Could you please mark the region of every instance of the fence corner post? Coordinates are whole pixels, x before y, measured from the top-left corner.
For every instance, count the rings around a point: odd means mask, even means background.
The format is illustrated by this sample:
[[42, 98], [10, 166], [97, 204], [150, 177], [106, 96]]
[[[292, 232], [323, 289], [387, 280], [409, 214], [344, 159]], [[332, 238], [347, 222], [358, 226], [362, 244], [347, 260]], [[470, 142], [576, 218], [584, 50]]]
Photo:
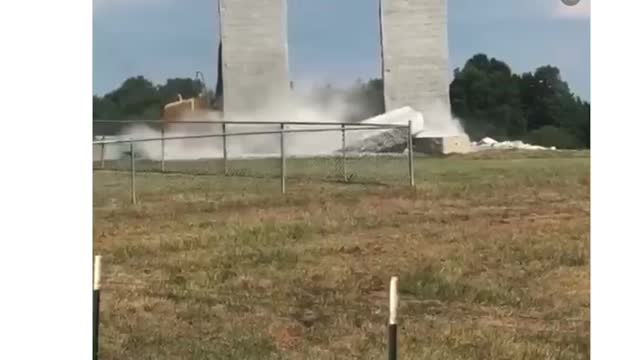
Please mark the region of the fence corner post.
[[104, 142], [104, 135], [103, 137], [101, 147], [101, 169], [105, 170], [105, 156], [106, 148], [105, 150], [106, 145]]

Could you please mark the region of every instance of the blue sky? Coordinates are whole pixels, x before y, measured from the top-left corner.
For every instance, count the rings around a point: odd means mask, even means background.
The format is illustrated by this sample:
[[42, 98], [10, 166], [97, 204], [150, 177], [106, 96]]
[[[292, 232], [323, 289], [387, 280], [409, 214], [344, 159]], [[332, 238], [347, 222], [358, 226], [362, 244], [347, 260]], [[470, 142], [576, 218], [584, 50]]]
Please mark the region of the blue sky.
[[[216, 75], [218, 32], [217, 0], [93, 0], [93, 51], [94, 93], [101, 95], [119, 86], [126, 77], [142, 75], [159, 84], [169, 77], [193, 77], [196, 71], [202, 71], [210, 87], [214, 86]], [[480, 52], [507, 62], [515, 72], [532, 71], [538, 66], [550, 64], [557, 66], [575, 94], [590, 100], [590, 0], [582, 0], [580, 4], [571, 8], [564, 6], [560, 0], [449, 0], [449, 44], [450, 68], [461, 67], [470, 56]], [[289, 0], [289, 59], [292, 79], [300, 86], [329, 82], [340, 85], [350, 84], [359, 78], [364, 80], [380, 76], [380, 54], [377, 0]]]

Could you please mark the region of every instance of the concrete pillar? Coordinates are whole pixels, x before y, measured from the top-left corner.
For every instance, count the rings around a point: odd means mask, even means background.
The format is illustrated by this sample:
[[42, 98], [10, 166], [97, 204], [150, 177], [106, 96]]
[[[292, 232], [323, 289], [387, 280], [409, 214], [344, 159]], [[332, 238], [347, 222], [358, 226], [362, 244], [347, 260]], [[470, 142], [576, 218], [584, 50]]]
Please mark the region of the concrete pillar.
[[290, 92], [290, 86], [288, 70], [287, 21], [286, 0], [219, 0], [222, 70], [224, 80], [222, 84], [224, 114], [227, 119], [239, 116], [249, 116], [287, 100]]
[[447, 0], [380, 0], [380, 17], [383, 58], [384, 95], [386, 112], [407, 106], [423, 113], [426, 129], [432, 124], [443, 120], [432, 117], [445, 116], [450, 117], [447, 14]]

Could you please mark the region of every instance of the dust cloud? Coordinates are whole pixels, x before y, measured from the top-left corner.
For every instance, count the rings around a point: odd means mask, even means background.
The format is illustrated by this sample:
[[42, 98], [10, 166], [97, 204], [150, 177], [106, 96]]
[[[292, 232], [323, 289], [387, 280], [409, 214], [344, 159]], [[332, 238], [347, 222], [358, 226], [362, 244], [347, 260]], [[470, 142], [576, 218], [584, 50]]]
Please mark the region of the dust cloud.
[[[235, 116], [224, 120], [244, 122], [291, 122], [314, 123], [346, 122], [356, 114], [362, 113], [362, 104], [357, 104], [349, 101], [344, 97], [337, 96], [321, 104], [309, 94], [294, 94], [286, 104], [275, 104], [258, 113]], [[320, 156], [336, 154], [342, 147], [342, 134], [339, 125], [286, 125], [287, 129], [307, 130], [325, 128], [332, 128], [336, 131], [288, 133], [285, 138], [286, 152], [288, 156]], [[209, 158], [221, 158], [223, 154], [223, 141], [221, 137], [193, 139], [174, 139], [165, 141], [165, 160], [189, 160]], [[280, 133], [269, 134], [233, 136], [227, 136], [227, 150], [229, 158], [272, 157], [280, 155]], [[424, 123], [420, 122], [413, 132], [414, 136], [423, 137], [462, 135], [464, 131], [459, 120], [454, 118], [444, 104], [435, 104], [430, 110], [423, 113]], [[174, 124], [165, 131], [165, 137], [176, 137], [222, 133], [222, 126], [218, 124]], [[127, 127], [118, 137], [122, 139], [145, 139], [162, 137], [160, 131], [143, 124]], [[227, 134], [253, 132], [280, 132], [280, 124], [227, 124], [226, 129]], [[141, 157], [153, 160], [160, 160], [162, 156], [162, 148], [161, 141], [135, 142], [136, 153]], [[351, 130], [346, 132], [346, 146], [351, 147], [358, 142], [389, 130]], [[128, 144], [113, 144], [106, 147], [105, 159], [119, 159], [128, 149]], [[184, 120], [192, 120], [223, 121], [222, 115], [218, 112], [207, 112], [185, 117]], [[371, 118], [375, 123], [398, 122], [398, 116]]]

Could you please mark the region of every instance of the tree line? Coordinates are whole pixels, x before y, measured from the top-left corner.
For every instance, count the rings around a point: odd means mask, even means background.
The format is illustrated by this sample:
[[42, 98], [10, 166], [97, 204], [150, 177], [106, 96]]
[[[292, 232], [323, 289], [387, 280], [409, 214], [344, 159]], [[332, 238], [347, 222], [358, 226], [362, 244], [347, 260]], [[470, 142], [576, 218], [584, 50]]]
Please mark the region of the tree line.
[[452, 111], [455, 116], [461, 119], [468, 134], [475, 139], [489, 136], [498, 140], [511, 139], [522, 139], [542, 146], [556, 146], [560, 148], [590, 148], [590, 103], [574, 95], [566, 82], [562, 80], [559, 68], [552, 66], [541, 66], [533, 72], [526, 72], [520, 75], [514, 74], [506, 63], [479, 53], [467, 61], [463, 68], [454, 70], [454, 79], [450, 86], [450, 94]]
[[[499, 140], [522, 140], [539, 145], [570, 149], [590, 147], [590, 103], [573, 94], [569, 86], [562, 78], [558, 68], [550, 65], [540, 67], [531, 72], [516, 75], [506, 63], [483, 54], [477, 54], [468, 60], [463, 67], [454, 69], [454, 78], [450, 86], [451, 109], [454, 116], [461, 120], [466, 132], [475, 141], [487, 136]], [[164, 84], [156, 85], [139, 75], [125, 80], [120, 87], [102, 96], [93, 95], [93, 120], [161, 119], [164, 105], [177, 99], [178, 93], [186, 99], [201, 94], [204, 89], [203, 83], [197, 79], [185, 78], [168, 79]], [[339, 89], [328, 85], [314, 89], [312, 95], [319, 104], [328, 104], [335, 98], [340, 98], [355, 105], [350, 121], [358, 121], [384, 112], [383, 83], [381, 79], [373, 79], [366, 82], [359, 81], [348, 89]], [[94, 133], [109, 134], [117, 132], [119, 127], [94, 124]], [[208, 90], [210, 99], [215, 99], [214, 93]]]

